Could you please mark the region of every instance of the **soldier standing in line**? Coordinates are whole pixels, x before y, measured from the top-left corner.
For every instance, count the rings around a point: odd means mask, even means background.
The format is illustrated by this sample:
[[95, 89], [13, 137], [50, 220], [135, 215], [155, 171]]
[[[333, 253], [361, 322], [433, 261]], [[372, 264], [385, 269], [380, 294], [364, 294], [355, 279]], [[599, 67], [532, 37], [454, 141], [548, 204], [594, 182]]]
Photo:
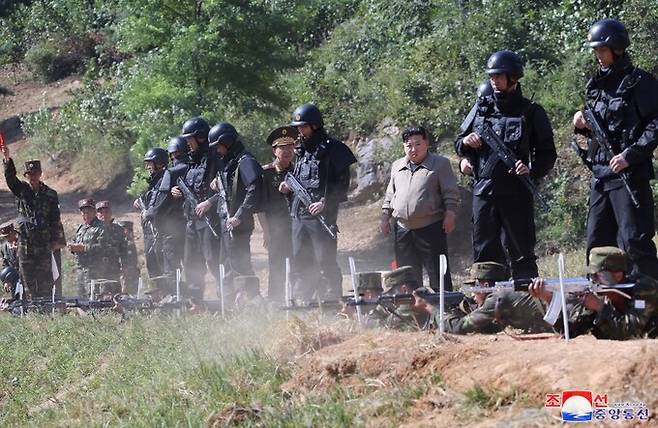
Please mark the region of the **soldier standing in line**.
[[127, 251], [125, 261], [123, 264], [124, 269], [123, 274], [123, 282], [124, 286], [122, 290], [123, 293], [131, 294], [135, 294], [137, 290], [137, 286], [140, 275], [140, 271], [138, 265], [138, 255], [134, 239], [133, 222], [131, 221], [124, 220], [115, 222], [122, 227], [127, 244]]
[[[338, 215], [339, 204], [347, 199], [350, 180], [350, 166], [357, 161], [350, 149], [342, 142], [329, 136], [325, 130], [322, 114], [315, 105], [308, 103], [299, 107], [293, 112], [291, 126], [296, 127], [300, 135], [300, 143], [296, 148], [296, 160], [293, 175], [310, 194], [315, 201], [307, 208], [295, 202], [295, 197], [286, 183], [281, 183], [279, 191], [289, 196], [292, 219], [293, 247], [293, 269], [297, 278], [293, 295], [303, 301], [311, 301], [314, 294], [324, 300], [337, 300], [342, 294], [342, 275], [337, 262], [337, 243], [315, 217], [322, 214], [329, 225], [335, 229]], [[319, 270], [319, 279], [312, 282], [305, 279], [317, 278], [317, 273], [308, 268], [307, 258], [308, 254], [313, 254]]]
[[[594, 112], [608, 137], [613, 151], [612, 155], [590, 137], [587, 150], [579, 149], [580, 155], [593, 174], [588, 205], [587, 230], [587, 249], [604, 246], [618, 246], [628, 254], [634, 272], [658, 278], [658, 260], [653, 239], [655, 233], [654, 204], [650, 180], [655, 178], [652, 162], [653, 153], [658, 145], [658, 82], [651, 74], [634, 66], [626, 50], [630, 43], [628, 32], [621, 22], [611, 19], [605, 19], [597, 22], [590, 28], [585, 46], [592, 48], [599, 66], [598, 72], [591, 78], [586, 87], [586, 104]], [[582, 111], [577, 111], [573, 119], [576, 133], [591, 137], [591, 132]], [[619, 174], [627, 175], [629, 187], [640, 206], [635, 205]]]
[[[474, 299], [465, 298], [458, 307], [446, 312], [444, 318], [445, 331], [454, 334], [467, 334], [471, 333], [494, 334], [504, 330], [508, 326], [531, 333], [540, 333], [553, 332], [553, 328], [543, 320], [545, 305], [537, 298], [524, 291], [498, 291], [490, 293], [474, 293]], [[476, 284], [480, 287], [492, 287], [496, 281], [504, 281], [509, 278], [507, 266], [494, 262], [479, 262], [472, 265], [471, 272], [471, 279], [464, 284]], [[423, 293], [420, 289], [414, 292], [416, 299], [416, 307], [426, 311], [430, 314], [432, 327], [437, 329], [440, 321], [439, 309], [423, 298]]]
[[[539, 275], [534, 250], [536, 239], [533, 195], [516, 176], [526, 175], [535, 180], [542, 178], [551, 170], [557, 157], [550, 122], [543, 108], [522, 95], [519, 79], [523, 76], [523, 64], [520, 57], [512, 51], [505, 50], [493, 53], [487, 61], [486, 72], [494, 90], [493, 95], [478, 98], [477, 112], [462, 124], [455, 145], [457, 154], [468, 159], [474, 176], [473, 201], [473, 240], [474, 262], [494, 261], [503, 264], [510, 261], [513, 278], [531, 278]], [[515, 170], [510, 171], [480, 136], [485, 125], [489, 125], [518, 157]]]
[[221, 161], [214, 150], [209, 150], [208, 139], [209, 125], [202, 117], [194, 117], [185, 122], [182, 129], [182, 133], [188, 144], [190, 151], [190, 160], [184, 167], [181, 178], [196, 198], [196, 206], [192, 201], [185, 198], [178, 184], [171, 187], [171, 195], [184, 201], [184, 213], [186, 221], [184, 253], [184, 264], [185, 280], [189, 287], [190, 298], [203, 299], [205, 287], [205, 274], [208, 269], [218, 282], [219, 278], [219, 262], [220, 242], [211, 229], [216, 232], [220, 230], [218, 217], [215, 208], [217, 201], [217, 195], [213, 195], [209, 184], [215, 177], [217, 172], [221, 167]]
[[17, 171], [9, 152], [9, 148], [4, 145], [4, 169], [7, 185], [16, 198], [18, 213], [17, 224], [20, 237], [18, 246], [19, 262], [19, 271], [24, 284], [32, 297], [44, 297], [50, 295], [54, 282], [52, 266], [54, 259], [57, 263], [60, 249], [66, 245], [60, 212], [57, 192], [49, 187], [41, 181], [42, 170], [40, 160], [31, 160], [25, 163], [24, 175], [28, 181], [22, 181], [17, 178]]
[[103, 224], [96, 216], [95, 203], [93, 199], [87, 198], [79, 201], [78, 206], [82, 219], [82, 223], [77, 227], [75, 235], [72, 242], [67, 245], [68, 249], [74, 254], [76, 263], [78, 291], [80, 296], [88, 296], [90, 291], [90, 281], [102, 278], [105, 272], [105, 265], [107, 262], [103, 240], [105, 231]]
[[104, 238], [104, 254], [107, 261], [103, 278], [107, 280], [116, 281], [116, 288], [108, 287], [113, 294], [122, 292], [122, 290], [130, 288], [136, 288], [134, 284], [128, 284], [124, 283], [121, 287], [121, 277], [127, 278], [128, 268], [128, 244], [125, 235], [124, 229], [118, 224], [114, 222], [110, 201], [104, 200], [96, 203], [97, 218], [102, 222], [105, 229]]
[[0, 236], [4, 241], [0, 249], [0, 258], [2, 263], [2, 267], [6, 267], [11, 266], [17, 270], [19, 269], [18, 250], [18, 235], [14, 227], [14, 223], [10, 221], [0, 225]]
[[223, 223], [222, 253], [221, 257], [227, 267], [226, 276], [226, 285], [231, 288], [233, 278], [240, 276], [249, 276], [254, 274], [251, 259], [250, 241], [254, 228], [254, 215], [260, 207], [262, 191], [262, 168], [253, 155], [246, 150], [237, 131], [230, 123], [223, 122], [216, 125], [209, 131], [208, 138], [210, 145], [222, 158], [224, 167], [217, 171], [217, 176], [212, 187], [217, 189], [219, 198], [217, 208], [217, 212]]
[[287, 199], [278, 191], [280, 184], [284, 181], [286, 174], [293, 171], [294, 145], [298, 136], [297, 128], [285, 126], [272, 130], [267, 139], [267, 144], [271, 146], [274, 156], [274, 161], [263, 166], [263, 184], [262, 211], [258, 213], [258, 218], [263, 230], [263, 245], [268, 251], [268, 299], [277, 302], [283, 302], [285, 295], [285, 260], [292, 257], [292, 224]]
[[167, 150], [169, 158], [171, 162], [174, 167], [180, 164], [183, 164], [189, 162], [189, 148], [185, 139], [181, 136], [177, 136], [171, 138], [168, 143]]

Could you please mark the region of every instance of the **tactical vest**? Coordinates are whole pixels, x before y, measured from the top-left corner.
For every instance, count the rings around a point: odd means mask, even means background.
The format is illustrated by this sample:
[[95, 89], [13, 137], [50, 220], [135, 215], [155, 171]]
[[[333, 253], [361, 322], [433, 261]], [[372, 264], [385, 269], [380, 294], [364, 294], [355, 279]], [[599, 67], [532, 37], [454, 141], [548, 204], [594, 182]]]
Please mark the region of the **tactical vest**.
[[307, 150], [301, 145], [296, 148], [297, 160], [295, 165], [293, 174], [317, 201], [325, 195], [328, 174], [328, 167], [326, 160], [328, 139], [323, 139], [318, 145], [315, 150], [311, 152]]
[[[489, 124], [497, 135], [500, 136], [504, 143], [514, 151], [520, 159], [527, 157], [529, 150], [529, 132], [526, 131], [527, 124], [524, 114], [529, 108], [523, 109], [523, 113], [519, 116], [508, 116], [499, 110], [493, 96], [482, 97], [478, 102], [477, 111], [473, 123], [473, 130], [479, 134], [485, 122]], [[475, 179], [486, 179], [491, 178], [494, 169], [500, 160], [492, 151], [485, 142], [478, 152], [478, 158], [474, 170]]]

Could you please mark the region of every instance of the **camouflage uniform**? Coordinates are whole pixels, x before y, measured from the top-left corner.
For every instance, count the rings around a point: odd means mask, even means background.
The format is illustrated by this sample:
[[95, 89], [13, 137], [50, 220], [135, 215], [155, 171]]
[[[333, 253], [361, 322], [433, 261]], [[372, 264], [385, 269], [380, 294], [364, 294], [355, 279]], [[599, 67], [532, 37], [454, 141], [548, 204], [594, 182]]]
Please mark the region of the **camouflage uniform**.
[[[52, 265], [53, 253], [51, 249], [53, 245], [66, 245], [60, 212], [57, 192], [41, 182], [38, 191], [34, 192], [28, 183], [17, 178], [17, 172], [13, 160], [4, 161], [6, 183], [16, 198], [18, 213], [17, 223], [20, 236], [18, 250], [20, 276], [33, 297], [44, 297], [49, 295], [53, 284]], [[25, 163], [25, 172], [41, 171], [41, 163], [37, 160], [32, 160]]]
[[[623, 304], [615, 306], [606, 297], [602, 310], [598, 313], [585, 307], [580, 297], [568, 297], [567, 302], [567, 312], [569, 316], [569, 324], [570, 338], [589, 333], [600, 339], [622, 340], [645, 337], [658, 338], [658, 281], [650, 277], [640, 274], [634, 274], [625, 278], [622, 283], [636, 283], [631, 292], [632, 300], [624, 300]], [[590, 250], [589, 261], [589, 268], [591, 274], [601, 271], [626, 272], [627, 268], [626, 254], [620, 249], [613, 247], [596, 247]], [[558, 331], [563, 332], [563, 321], [561, 316], [556, 323], [555, 327]]]
[[140, 271], [138, 265], [138, 255], [134, 239], [133, 230], [133, 223], [130, 221], [118, 221], [117, 224], [123, 228], [127, 244], [125, 257], [122, 261], [124, 290], [129, 293], [133, 294], [136, 293], [138, 280], [140, 276]]
[[[428, 315], [413, 310], [413, 304], [400, 304], [398, 305], [386, 305], [384, 309], [389, 313], [384, 326], [389, 329], [412, 331], [423, 329], [426, 325], [429, 319]], [[410, 293], [419, 287], [417, 276], [412, 266], [403, 266], [385, 274], [383, 278], [386, 289], [385, 295], [393, 294]]]
[[[105, 278], [107, 261], [104, 239], [105, 241], [105, 229], [102, 222], [95, 217], [90, 224], [83, 223], [77, 227], [73, 243], [84, 244], [86, 251], [74, 254], [77, 273], [78, 292], [82, 296], [88, 295], [90, 288], [90, 280]], [[93, 199], [83, 199], [77, 204], [80, 209], [86, 207], [95, 207]]]
[[[369, 291], [373, 291], [378, 298], [383, 291], [381, 273], [379, 272], [361, 272], [357, 274], [357, 294], [362, 295]], [[384, 327], [388, 313], [382, 305], [376, 305], [373, 309], [372, 306], [362, 306], [362, 308], [371, 308], [364, 314], [362, 314], [362, 322], [365, 327], [369, 328]]]
[[18, 254], [18, 239], [14, 242], [9, 242], [7, 239], [12, 232], [16, 233], [12, 222], [8, 222], [0, 225], [0, 237], [5, 240], [0, 248], [0, 259], [3, 267], [11, 266], [17, 270], [19, 269]]
[[[500, 332], [509, 326], [530, 333], [552, 332], [552, 328], [543, 320], [545, 305], [538, 299], [531, 296], [526, 292], [502, 291], [488, 294], [482, 305], [478, 307], [472, 299], [466, 298], [459, 307], [448, 311], [444, 317], [444, 328], [446, 332], [454, 334], [466, 334], [470, 333], [493, 334]], [[504, 265], [493, 262], [474, 263], [471, 269], [472, 280], [466, 283], [473, 283], [477, 281], [500, 281], [508, 279], [507, 269]], [[439, 312], [436, 308], [432, 314], [432, 325], [436, 327], [439, 323]]]

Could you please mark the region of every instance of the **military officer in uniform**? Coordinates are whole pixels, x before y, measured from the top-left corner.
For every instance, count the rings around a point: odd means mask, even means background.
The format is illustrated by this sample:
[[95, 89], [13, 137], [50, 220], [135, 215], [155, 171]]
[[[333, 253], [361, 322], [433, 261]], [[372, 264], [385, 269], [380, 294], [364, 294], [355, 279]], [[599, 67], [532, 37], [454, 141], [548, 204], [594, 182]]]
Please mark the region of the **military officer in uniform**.
[[76, 263], [78, 291], [80, 296], [88, 296], [90, 292], [90, 281], [103, 278], [106, 262], [104, 237], [105, 229], [102, 222], [96, 217], [95, 200], [88, 198], [79, 201], [78, 204], [82, 219], [82, 223], [77, 227], [75, 235], [72, 242], [67, 245], [68, 249], [74, 254]]
[[[589, 333], [600, 339], [621, 340], [646, 337], [658, 338], [658, 281], [640, 273], [626, 274], [629, 270], [627, 254], [617, 247], [596, 247], [589, 250], [588, 259], [588, 275], [593, 282], [605, 286], [612, 286], [622, 283], [634, 283], [633, 288], [622, 290], [630, 295], [630, 299], [618, 293], [603, 293], [599, 295], [589, 292], [579, 296], [569, 296], [567, 303], [568, 319], [570, 338]], [[537, 278], [530, 288], [530, 294], [549, 303], [552, 298], [552, 293], [544, 288], [543, 279]], [[554, 325], [556, 330], [563, 331], [563, 320], [561, 316]]]
[[[586, 104], [594, 112], [608, 136], [614, 155], [610, 154], [593, 140], [589, 140], [587, 149], [580, 149], [581, 157], [592, 171], [587, 222], [587, 249], [603, 246], [618, 246], [628, 254], [633, 271], [658, 278], [658, 261], [653, 237], [655, 233], [654, 206], [650, 180], [655, 178], [652, 162], [653, 153], [658, 144], [658, 82], [651, 74], [636, 67], [625, 49], [630, 45], [629, 33], [621, 22], [611, 19], [604, 19], [597, 22], [590, 28], [585, 45], [593, 49], [599, 68], [586, 87]], [[580, 110], [574, 116], [575, 133], [587, 136], [592, 133]], [[635, 206], [621, 178], [620, 173], [627, 174], [630, 187], [640, 205]]]
[[18, 213], [17, 224], [20, 237], [18, 249], [19, 259], [19, 271], [24, 284], [32, 297], [44, 297], [50, 295], [54, 281], [52, 268], [53, 260], [58, 261], [60, 249], [66, 245], [60, 212], [57, 192], [49, 187], [41, 181], [42, 170], [40, 160], [30, 160], [25, 163], [24, 176], [28, 181], [22, 181], [17, 178], [17, 171], [9, 152], [9, 148], [5, 146], [3, 151], [4, 157], [5, 178], [9, 188], [16, 198]]
[[[473, 299], [465, 298], [460, 305], [444, 314], [444, 327], [446, 332], [454, 334], [467, 334], [471, 333], [490, 334], [498, 333], [509, 326], [530, 333], [538, 333], [553, 332], [552, 328], [543, 320], [545, 305], [537, 298], [532, 296], [526, 292], [505, 290], [488, 293], [475, 293]], [[494, 262], [479, 262], [472, 265], [471, 272], [471, 280], [465, 284], [476, 284], [480, 287], [492, 287], [496, 281], [506, 281], [509, 277], [507, 267], [502, 264]], [[430, 313], [432, 327], [438, 328], [440, 317], [438, 308], [432, 305], [423, 297], [421, 292], [415, 291], [416, 306]]]
[[122, 276], [126, 278], [128, 271], [128, 245], [123, 227], [116, 223], [114, 220], [110, 201], [104, 200], [96, 203], [97, 218], [103, 223], [104, 231], [104, 244], [103, 251], [107, 261], [105, 265], [105, 272], [102, 279], [115, 281], [116, 288], [111, 290], [114, 293], [120, 293], [122, 289], [137, 288], [132, 284], [123, 284], [122, 287], [120, 281]]
[[222, 122], [209, 129], [208, 140], [211, 147], [215, 149], [222, 158], [223, 167], [218, 170], [213, 187], [218, 190], [217, 213], [222, 222], [222, 241], [224, 245], [221, 251], [223, 262], [227, 268], [226, 272], [225, 285], [231, 288], [233, 279], [237, 276], [250, 276], [254, 274], [251, 259], [250, 241], [254, 228], [254, 215], [259, 208], [262, 191], [262, 168], [256, 159], [245, 147], [236, 129], [230, 123]]
[[[315, 217], [322, 214], [329, 225], [335, 228], [340, 202], [346, 201], [350, 180], [350, 166], [357, 161], [350, 149], [342, 142], [329, 136], [325, 130], [322, 114], [315, 105], [308, 103], [299, 107], [293, 112], [291, 126], [298, 128], [300, 142], [296, 147], [296, 161], [293, 174], [315, 201], [307, 208], [296, 202], [295, 197], [285, 182], [281, 184], [279, 190], [289, 196], [292, 219], [293, 253], [293, 269], [297, 278], [294, 290], [295, 298], [308, 301], [316, 294], [322, 299], [335, 300], [342, 295], [342, 275], [336, 259], [337, 255], [337, 243]], [[318, 277], [313, 268], [309, 269], [305, 258], [306, 254], [313, 254], [319, 271], [319, 281], [309, 279]]]
[[2, 267], [6, 267], [10, 266], [18, 270], [19, 269], [18, 252], [18, 235], [14, 227], [13, 222], [6, 222], [0, 225], [0, 236], [4, 241], [0, 249], [0, 258]]
[[257, 215], [263, 231], [263, 245], [268, 251], [268, 298], [272, 301], [283, 302], [285, 291], [285, 264], [286, 258], [292, 258], [292, 222], [288, 208], [287, 199], [278, 190], [280, 184], [284, 181], [286, 174], [293, 171], [294, 146], [298, 136], [297, 128], [286, 126], [272, 130], [267, 139], [267, 144], [272, 147], [274, 161], [263, 166], [263, 192], [261, 210]]
[[138, 255], [134, 239], [133, 222], [125, 220], [115, 222], [122, 227], [127, 244], [127, 251], [124, 265], [123, 280], [123, 287], [122, 292], [130, 294], [135, 294], [137, 290], [137, 286], [140, 275], [140, 271], [138, 265]]
[[217, 198], [210, 189], [210, 182], [215, 178], [218, 168], [221, 168], [221, 162], [215, 151], [209, 149], [208, 134], [210, 127], [205, 119], [198, 117], [194, 117], [185, 122], [182, 129], [182, 137], [186, 139], [190, 150], [190, 158], [188, 164], [182, 164], [183, 171], [180, 177], [191, 191], [196, 199], [196, 205], [190, 200], [186, 199], [178, 184], [172, 182], [171, 195], [175, 198], [183, 200], [184, 214], [186, 220], [184, 254], [184, 271], [190, 297], [197, 299], [203, 299], [205, 287], [205, 274], [208, 269], [218, 282], [218, 272], [220, 244], [218, 238], [214, 235], [219, 229], [219, 220], [215, 208]]
[[[521, 59], [516, 53], [506, 50], [493, 53], [487, 61], [486, 72], [494, 90], [493, 95], [478, 98], [477, 113], [463, 123], [455, 144], [457, 154], [468, 159], [473, 168], [474, 181], [473, 196], [473, 236], [474, 262], [493, 261], [504, 264], [510, 261], [513, 278], [537, 277], [538, 273], [534, 250], [536, 239], [533, 195], [515, 175], [527, 175], [535, 181], [543, 177], [552, 169], [557, 157], [550, 122], [543, 108], [522, 95], [519, 79], [523, 76], [523, 65]], [[489, 124], [518, 158], [515, 169], [511, 172], [480, 137], [484, 124]]]

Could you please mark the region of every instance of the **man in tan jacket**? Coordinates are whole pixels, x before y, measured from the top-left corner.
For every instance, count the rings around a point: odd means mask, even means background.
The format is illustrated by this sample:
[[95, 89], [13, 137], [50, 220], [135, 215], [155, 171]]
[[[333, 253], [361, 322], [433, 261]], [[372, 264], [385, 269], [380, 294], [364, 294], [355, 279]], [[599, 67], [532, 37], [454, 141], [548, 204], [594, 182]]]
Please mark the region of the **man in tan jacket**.
[[[422, 270], [424, 266], [430, 279], [430, 286], [437, 291], [439, 287], [439, 254], [447, 254], [447, 234], [454, 230], [456, 209], [459, 203], [459, 192], [456, 179], [448, 159], [442, 156], [429, 152], [429, 140], [427, 131], [421, 127], [413, 127], [405, 130], [402, 135], [404, 145], [405, 157], [397, 160], [392, 165], [391, 176], [382, 208], [383, 212], [380, 227], [383, 234], [388, 235], [393, 227], [395, 238], [395, 252], [397, 264], [412, 266], [419, 284], [422, 284]], [[445, 290], [453, 290], [449, 268], [445, 280]]]

